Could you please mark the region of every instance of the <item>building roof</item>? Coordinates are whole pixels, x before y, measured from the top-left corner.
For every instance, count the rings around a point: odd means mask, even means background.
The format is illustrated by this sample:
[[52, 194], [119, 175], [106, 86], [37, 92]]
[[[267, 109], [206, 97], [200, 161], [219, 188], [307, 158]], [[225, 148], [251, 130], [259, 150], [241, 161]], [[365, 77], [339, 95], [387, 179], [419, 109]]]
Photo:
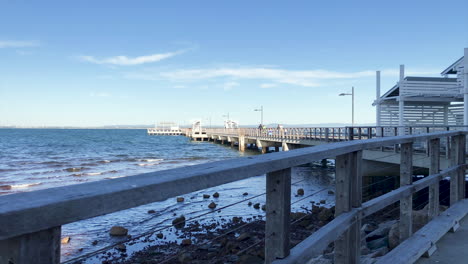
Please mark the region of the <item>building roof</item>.
[[442, 70], [441, 75], [452, 74], [457, 74], [457, 68], [461, 65], [462, 65], [464, 60], [464, 56], [463, 56], [448, 67], [443, 71]]
[[[409, 76], [404, 78], [405, 81], [429, 82], [453, 83], [457, 83], [457, 78], [434, 77], [415, 77]], [[383, 95], [382, 95], [380, 99], [388, 99], [397, 97], [400, 95], [399, 88], [399, 83], [397, 83], [389, 90]]]

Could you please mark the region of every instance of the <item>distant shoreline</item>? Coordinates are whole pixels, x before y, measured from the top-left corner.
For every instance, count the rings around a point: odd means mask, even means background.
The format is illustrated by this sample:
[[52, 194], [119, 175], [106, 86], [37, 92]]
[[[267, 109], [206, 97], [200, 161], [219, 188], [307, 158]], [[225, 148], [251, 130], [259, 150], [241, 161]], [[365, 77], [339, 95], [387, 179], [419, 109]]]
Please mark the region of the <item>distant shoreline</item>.
[[[107, 126], [87, 127], [62, 126], [33, 127], [28, 127], [6, 126], [0, 126], [0, 129], [144, 129], [153, 128], [155, 125], [134, 125], [136, 126], [128, 125]], [[325, 124], [281, 124], [285, 127], [293, 128], [306, 127], [344, 127], [351, 126], [351, 124], [339, 123], [327, 123]], [[256, 125], [241, 125], [240, 128], [257, 128], [258, 124]], [[355, 124], [356, 128], [357, 127], [375, 126], [375, 124]], [[276, 127], [279, 125], [276, 123], [272, 123], [270, 124], [266, 124], [267, 127]], [[206, 128], [223, 128], [223, 126], [213, 126], [209, 127], [203, 126]], [[191, 126], [179, 126], [182, 128], [191, 128]]]

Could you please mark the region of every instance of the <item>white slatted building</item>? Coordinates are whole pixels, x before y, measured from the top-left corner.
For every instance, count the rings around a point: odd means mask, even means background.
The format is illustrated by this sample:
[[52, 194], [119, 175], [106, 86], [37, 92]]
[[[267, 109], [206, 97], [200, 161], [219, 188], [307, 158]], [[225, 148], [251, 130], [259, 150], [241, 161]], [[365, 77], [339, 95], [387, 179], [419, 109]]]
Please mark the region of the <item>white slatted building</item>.
[[[376, 126], [445, 126], [468, 125], [468, 110], [463, 102], [468, 101], [468, 71], [463, 70], [468, 68], [468, 58], [468, 47], [464, 52], [464, 56], [451, 65], [440, 74], [444, 77], [416, 77], [404, 76], [404, 66], [400, 65], [400, 81], [381, 97], [380, 94], [380, 71], [377, 72], [377, 98], [373, 105], [376, 105]], [[400, 133], [405, 133], [403, 128]]]

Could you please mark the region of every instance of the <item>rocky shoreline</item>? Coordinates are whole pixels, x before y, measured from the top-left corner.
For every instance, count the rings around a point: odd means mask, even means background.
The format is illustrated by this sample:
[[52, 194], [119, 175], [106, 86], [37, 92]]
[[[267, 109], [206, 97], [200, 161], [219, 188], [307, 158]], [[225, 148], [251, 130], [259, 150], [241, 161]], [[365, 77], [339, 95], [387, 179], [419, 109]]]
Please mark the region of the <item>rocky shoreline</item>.
[[[264, 215], [259, 215], [246, 218], [238, 217], [221, 217], [215, 221], [187, 221], [184, 216], [174, 217], [171, 228], [177, 239], [176, 241], [162, 233], [156, 233], [152, 236], [145, 239], [150, 245], [128, 257], [127, 250], [134, 242], [130, 242], [118, 245], [113, 249], [99, 256], [99, 261], [104, 264], [115, 263], [125, 264], [144, 263], [238, 263], [264, 263], [264, 252], [265, 226]], [[314, 205], [306, 212], [297, 212], [291, 213], [291, 247], [295, 246], [322, 226], [333, 220], [334, 207]], [[121, 227], [113, 227], [109, 233], [115, 236], [127, 236], [126, 229]], [[86, 263], [84, 261], [74, 263]]]
[[[264, 253], [265, 227], [264, 215], [245, 218], [235, 216], [231, 218], [221, 217], [213, 221], [189, 221], [183, 216], [175, 216], [172, 222], [171, 232], [176, 236], [169, 237], [160, 232], [144, 239], [149, 245], [131, 255], [127, 254], [127, 246], [131, 246], [133, 242], [117, 245], [113, 251], [109, 251], [99, 257], [99, 261], [104, 264], [117, 263], [121, 264], [190, 263], [230, 263], [234, 264], [263, 263], [265, 258]], [[399, 208], [396, 204], [386, 208], [378, 213], [363, 219], [361, 231], [361, 263], [372, 264], [398, 245], [398, 226]], [[295, 212], [290, 214], [291, 224], [290, 247], [292, 248], [320, 228], [334, 219], [334, 207], [328, 207], [319, 203], [312, 202], [310, 209], [304, 208], [305, 212]], [[420, 210], [414, 210], [413, 231], [418, 229], [428, 222], [427, 206]], [[310, 261], [308, 263], [333, 264], [334, 246], [332, 242], [322, 255]], [[128, 236], [126, 228], [115, 226], [108, 233], [113, 236]], [[447, 207], [441, 206], [442, 211]]]

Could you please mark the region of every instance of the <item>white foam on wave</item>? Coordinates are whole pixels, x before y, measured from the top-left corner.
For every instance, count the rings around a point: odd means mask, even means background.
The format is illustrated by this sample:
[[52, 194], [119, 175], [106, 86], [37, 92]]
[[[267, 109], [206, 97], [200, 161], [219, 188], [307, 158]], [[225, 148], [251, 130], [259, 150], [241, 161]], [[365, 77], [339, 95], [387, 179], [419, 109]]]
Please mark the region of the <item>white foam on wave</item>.
[[114, 179], [118, 178], [127, 177], [123, 175], [121, 176], [117, 176], [107, 177], [104, 179]]
[[103, 173], [101, 172], [92, 172], [90, 173], [86, 173], [83, 175], [91, 176], [100, 175]]
[[159, 162], [154, 162], [156, 163], [141, 163], [137, 165], [139, 166], [152, 166], [160, 164]]
[[22, 184], [14, 185], [10, 185], [11, 187], [11, 189], [21, 189], [28, 188], [34, 186], [36, 186], [42, 184], [42, 182], [39, 182], [35, 183]]
[[163, 159], [141, 159], [138, 161], [146, 162], [150, 162], [163, 161]]

